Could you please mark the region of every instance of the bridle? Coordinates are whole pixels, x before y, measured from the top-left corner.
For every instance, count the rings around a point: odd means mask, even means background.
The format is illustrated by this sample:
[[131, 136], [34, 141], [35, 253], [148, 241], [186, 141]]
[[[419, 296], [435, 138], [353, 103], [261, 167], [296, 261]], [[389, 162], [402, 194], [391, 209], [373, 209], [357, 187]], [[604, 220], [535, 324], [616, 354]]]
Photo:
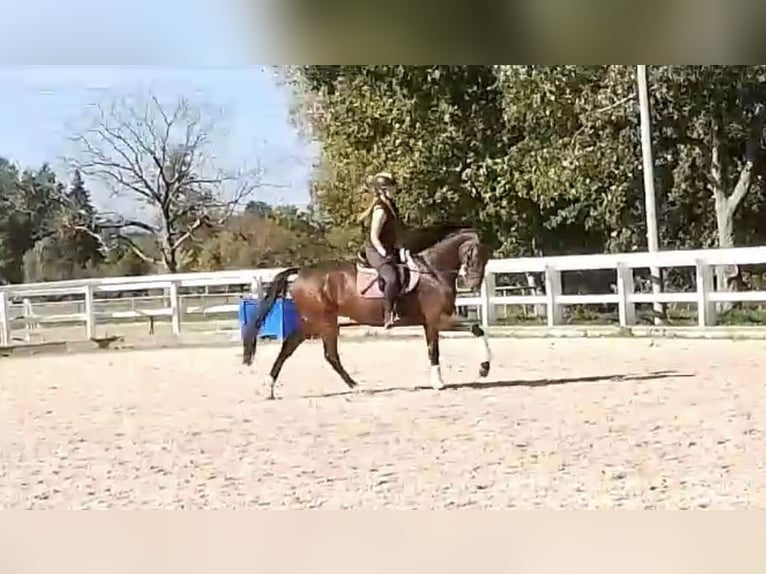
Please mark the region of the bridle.
[[414, 261], [419, 264], [419, 266], [425, 267], [427, 274], [432, 276], [437, 280], [441, 281], [441, 276], [448, 275], [459, 274], [459, 271], [449, 270], [444, 269], [440, 270], [435, 267], [424, 257], [420, 254], [413, 254], [412, 256]]
[[[445, 276], [451, 278], [460, 274], [461, 270], [464, 266], [462, 263], [457, 270], [449, 269], [441, 269], [436, 267], [425, 258], [422, 253], [411, 254], [413, 261], [415, 261], [418, 266], [422, 268], [424, 267], [427, 274], [434, 277], [434, 278], [441, 283], [445, 283], [441, 278]], [[471, 277], [471, 276], [466, 269], [466, 277]]]

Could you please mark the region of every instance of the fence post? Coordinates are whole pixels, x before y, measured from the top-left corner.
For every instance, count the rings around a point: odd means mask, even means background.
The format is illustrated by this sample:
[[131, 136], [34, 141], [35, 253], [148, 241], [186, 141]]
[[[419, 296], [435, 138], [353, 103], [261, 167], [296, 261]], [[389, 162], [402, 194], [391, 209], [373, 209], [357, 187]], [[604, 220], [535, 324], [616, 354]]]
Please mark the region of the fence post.
[[8, 297], [7, 292], [3, 291], [0, 294], [0, 346], [9, 346], [11, 341], [10, 322], [9, 300]]
[[495, 277], [494, 273], [486, 272], [482, 282], [480, 291], [481, 303], [481, 322], [483, 327], [489, 327], [496, 323], [496, 307], [491, 300], [495, 295], [496, 292]]
[[[536, 296], [542, 294], [536, 276], [530, 272], [526, 272], [525, 275], [526, 281], [532, 295]], [[536, 317], [541, 317], [545, 312], [545, 305], [537, 304], [532, 306], [533, 316]], [[523, 306], [525, 316], [526, 316], [527, 306]]]
[[32, 339], [33, 330], [41, 328], [36, 319], [32, 302], [29, 298], [23, 298], [22, 303], [25, 335], [24, 336], [25, 342], [30, 343]]
[[259, 302], [263, 297], [263, 284], [262, 279], [258, 276], [253, 276], [251, 283], [250, 289], [251, 295], [255, 297]]
[[96, 338], [96, 323], [94, 303], [94, 291], [93, 286], [88, 285], [84, 288], [85, 304], [86, 334], [87, 339], [92, 340]]
[[627, 266], [621, 262], [616, 266], [617, 276], [617, 285], [618, 303], [619, 323], [621, 327], [627, 327], [635, 324], [635, 304], [631, 300], [631, 296], [634, 292], [634, 283], [633, 268]]
[[169, 288], [169, 293], [171, 316], [171, 322], [173, 335], [180, 336], [181, 332], [181, 303], [178, 290], [178, 282], [172, 281]]
[[547, 323], [548, 327], [552, 327], [561, 323], [563, 318], [562, 307], [557, 303], [557, 299], [561, 294], [561, 272], [558, 270], [546, 265], [545, 270], [545, 276], [546, 306]]
[[702, 260], [699, 259], [695, 261], [696, 269], [698, 326], [703, 327], [715, 325], [717, 320], [716, 305], [709, 300], [709, 295], [714, 289], [714, 275], [712, 267]]

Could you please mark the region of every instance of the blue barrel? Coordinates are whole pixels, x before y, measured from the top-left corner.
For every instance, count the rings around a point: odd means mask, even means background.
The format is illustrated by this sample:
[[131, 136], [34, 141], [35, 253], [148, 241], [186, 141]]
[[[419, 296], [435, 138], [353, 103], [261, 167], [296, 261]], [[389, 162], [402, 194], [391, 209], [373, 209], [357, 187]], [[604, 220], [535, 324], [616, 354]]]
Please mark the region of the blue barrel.
[[[278, 340], [284, 340], [299, 327], [299, 317], [294, 302], [290, 299], [279, 298], [272, 307], [259, 331], [258, 336], [264, 338], [274, 338]], [[242, 297], [240, 301], [238, 314], [241, 336], [243, 336], [246, 325], [254, 319], [260, 304], [260, 300], [247, 297]]]

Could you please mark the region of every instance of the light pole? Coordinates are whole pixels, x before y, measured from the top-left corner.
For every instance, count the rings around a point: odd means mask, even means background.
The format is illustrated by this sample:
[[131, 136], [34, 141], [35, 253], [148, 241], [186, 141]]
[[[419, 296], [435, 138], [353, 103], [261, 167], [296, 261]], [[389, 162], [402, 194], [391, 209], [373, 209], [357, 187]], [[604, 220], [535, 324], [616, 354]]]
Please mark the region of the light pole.
[[[658, 239], [653, 159], [652, 151], [650, 113], [647, 80], [646, 65], [637, 65], [637, 77], [639, 97], [641, 138], [643, 162], [643, 173], [645, 201], [648, 252], [658, 252]], [[661, 282], [660, 269], [656, 267], [651, 267], [650, 272], [653, 295], [657, 296], [661, 291]], [[655, 302], [653, 306], [655, 316], [654, 321], [655, 325], [660, 325], [663, 308], [661, 303]]]

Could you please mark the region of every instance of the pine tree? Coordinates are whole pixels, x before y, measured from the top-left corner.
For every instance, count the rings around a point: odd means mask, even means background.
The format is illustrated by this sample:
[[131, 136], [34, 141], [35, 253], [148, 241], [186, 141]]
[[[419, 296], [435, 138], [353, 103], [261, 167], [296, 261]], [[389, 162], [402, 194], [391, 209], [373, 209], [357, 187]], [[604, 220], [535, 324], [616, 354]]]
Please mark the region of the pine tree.
[[80, 172], [76, 169], [69, 189], [66, 194], [66, 208], [68, 212], [67, 217], [72, 228], [66, 240], [68, 257], [71, 261], [74, 269], [80, 271], [99, 264], [103, 261], [103, 255], [100, 250], [100, 241], [86, 230], [95, 231], [96, 212], [91, 200], [90, 194], [86, 187]]

